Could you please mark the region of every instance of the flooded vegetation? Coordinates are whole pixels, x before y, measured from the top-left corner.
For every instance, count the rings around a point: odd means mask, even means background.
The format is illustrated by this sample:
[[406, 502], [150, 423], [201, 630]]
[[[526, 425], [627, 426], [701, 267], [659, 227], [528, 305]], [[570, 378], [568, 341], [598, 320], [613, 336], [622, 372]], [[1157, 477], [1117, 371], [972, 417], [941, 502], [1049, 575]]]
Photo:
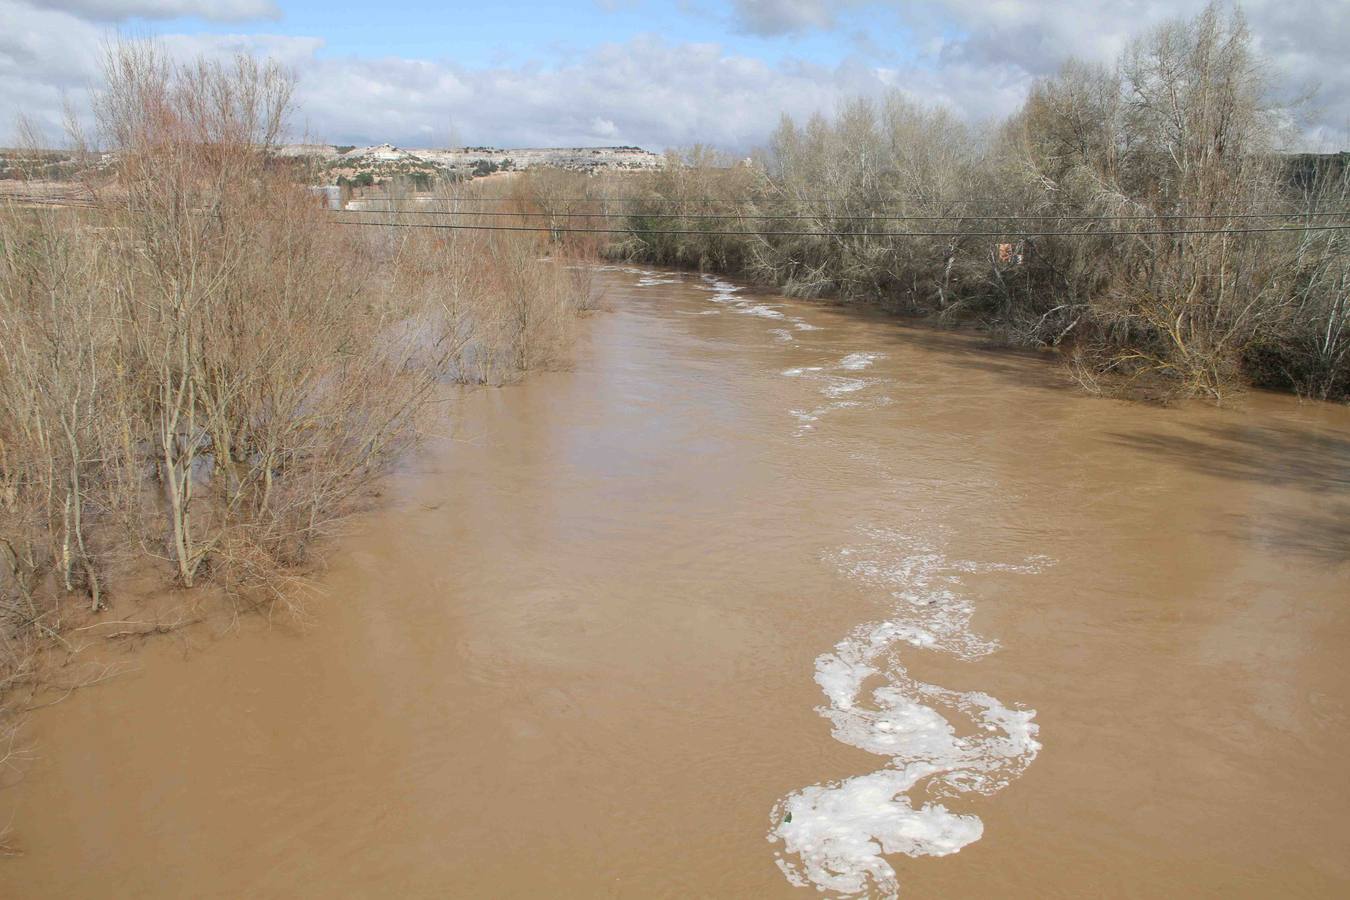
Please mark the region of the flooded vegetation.
[[538, 262], [548, 250], [539, 236], [348, 229], [331, 220], [290, 173], [267, 158], [289, 110], [291, 84], [279, 68], [242, 58], [232, 64], [171, 65], [150, 46], [125, 44], [110, 51], [102, 124], [122, 149], [119, 178], [98, 205], [44, 208], [9, 204], [0, 209], [0, 692], [40, 687], [43, 646], [66, 650], [74, 597], [97, 613], [120, 595], [138, 596], [147, 569], [186, 589], [206, 584], [243, 606], [297, 603], [292, 576], [312, 564], [311, 549], [366, 500], [380, 475], [409, 448], [447, 383], [500, 383], [564, 359], [574, 316], [592, 303], [586, 273]]
[[797, 296], [878, 302], [897, 312], [979, 325], [1011, 345], [1059, 349], [1082, 386], [1094, 392], [1165, 399], [1200, 397], [1219, 402], [1251, 382], [1324, 398], [1350, 393], [1350, 311], [1345, 298], [1350, 269], [1350, 233], [1343, 224], [1350, 193], [1350, 169], [1343, 154], [1317, 158], [1279, 153], [1296, 110], [1273, 95], [1267, 68], [1240, 13], [1212, 4], [1195, 19], [1174, 21], [1138, 37], [1111, 67], [1072, 63], [1037, 84], [1019, 110], [992, 129], [978, 127], [896, 91], [880, 102], [859, 100], [832, 118], [785, 119], [753, 166], [728, 167], [706, 150], [651, 176], [629, 206], [627, 253], [638, 259], [738, 274]]

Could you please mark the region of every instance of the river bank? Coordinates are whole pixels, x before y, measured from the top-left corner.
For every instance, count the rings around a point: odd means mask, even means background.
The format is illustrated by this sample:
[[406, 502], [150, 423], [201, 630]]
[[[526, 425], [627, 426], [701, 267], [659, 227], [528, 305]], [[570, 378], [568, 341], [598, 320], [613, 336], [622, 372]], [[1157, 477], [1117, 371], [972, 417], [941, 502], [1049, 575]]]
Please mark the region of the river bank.
[[[1350, 635], [1349, 584], [1350, 421], [1344, 408], [1254, 393], [1242, 409], [1164, 409], [1085, 397], [1040, 361], [982, 350], [977, 340], [675, 273], [611, 270], [599, 276], [613, 309], [579, 329], [575, 368], [466, 396], [443, 434], [388, 482], [387, 507], [363, 515], [335, 552], [304, 634], [250, 619], [224, 640], [150, 641], [136, 657], [137, 669], [32, 716], [34, 759], [23, 782], [0, 796], [22, 855], [0, 863], [0, 893], [19, 896], [313, 896], [387, 894], [799, 896], [775, 862], [811, 882], [807, 856], [784, 839], [779, 804], [805, 790], [893, 769], [891, 752], [857, 740], [821, 663], [881, 622], [911, 629], [876, 658], [853, 705], [877, 724], [902, 705], [878, 703], [872, 688], [897, 685], [919, 719], [944, 718], [961, 741], [980, 734], [962, 699], [983, 696], [1033, 718], [1037, 751], [1016, 771], [996, 765], [997, 791], [958, 790], [964, 759], [909, 789], [906, 806], [938, 805], [981, 831], [951, 856], [880, 854], [907, 896], [1189, 894], [1335, 896], [1350, 886], [1339, 750], [1350, 736], [1350, 686], [1338, 658]], [[917, 647], [917, 629], [943, 630], [944, 643]]]

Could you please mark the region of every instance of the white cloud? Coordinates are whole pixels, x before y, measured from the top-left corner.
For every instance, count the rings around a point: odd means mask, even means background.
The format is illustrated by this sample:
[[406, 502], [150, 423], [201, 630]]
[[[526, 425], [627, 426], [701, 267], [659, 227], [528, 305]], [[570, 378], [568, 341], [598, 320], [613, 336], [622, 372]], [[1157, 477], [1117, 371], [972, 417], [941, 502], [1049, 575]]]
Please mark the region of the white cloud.
[[591, 123], [591, 131], [597, 138], [606, 139], [611, 139], [619, 136], [619, 129], [613, 121], [596, 116]]
[[34, 8], [68, 12], [83, 18], [97, 21], [116, 22], [136, 17], [150, 19], [163, 19], [193, 16], [216, 21], [241, 21], [255, 19], [275, 19], [280, 17], [280, 10], [272, 0], [29, 0]]
[[64, 13], [33, 8], [7, 0], [0, 0], [0, 117], [0, 143], [19, 115], [26, 116], [51, 136], [59, 132], [63, 103], [67, 97], [77, 109], [87, 105], [87, 88], [97, 77], [102, 32], [97, 27]]
[[[1140, 32], [1177, 16], [1192, 16], [1203, 10], [1206, 0], [1137, 0], [1131, 3], [1097, 4], [1071, 0], [1006, 0], [986, 4], [976, 0], [942, 0], [934, 5], [969, 27], [969, 39], [953, 48], [953, 52], [976, 62], [994, 60], [1012, 62], [1032, 74], [1052, 73], [1069, 55], [1108, 63]], [[1318, 87], [1316, 100], [1302, 110], [1301, 123], [1312, 145], [1319, 137], [1342, 143], [1350, 136], [1350, 68], [1346, 64], [1346, 48], [1350, 46], [1350, 7], [1343, 2], [1326, 3], [1315, 0], [1248, 0], [1241, 4], [1258, 50], [1268, 61], [1267, 73], [1278, 96], [1288, 98]]]
[[[469, 67], [434, 59], [332, 57], [322, 53], [323, 39], [260, 34], [164, 36], [161, 40], [174, 55], [230, 54], [239, 50], [271, 54], [298, 73], [296, 135], [342, 143], [445, 144], [456, 141], [510, 146], [615, 143], [659, 148], [703, 142], [740, 152], [763, 142], [784, 111], [798, 117], [833, 110], [855, 95], [874, 96], [894, 87], [921, 103], [947, 105], [972, 120], [1000, 117], [1016, 109], [1036, 76], [1054, 71], [1069, 54], [1109, 61], [1133, 32], [1175, 14], [1173, 5], [1143, 0], [1109, 9], [1081, 1], [933, 0], [906, 8], [907, 21], [922, 52], [905, 62], [856, 55], [830, 66], [790, 59], [774, 62], [737, 54], [713, 43], [676, 44], [651, 36], [600, 45], [558, 63]], [[17, 113], [28, 113], [57, 135], [63, 96], [84, 110], [108, 26], [61, 10], [34, 7], [18, 0], [0, 0], [0, 145]], [[1350, 16], [1324, 13], [1319, 21], [1299, 0], [1254, 3], [1249, 12], [1255, 34], [1283, 85], [1301, 85], [1321, 80], [1325, 125], [1306, 127], [1310, 139], [1344, 143], [1350, 124], [1350, 69], [1339, 60], [1350, 41]], [[808, 23], [820, 4], [802, 0], [791, 14]], [[1199, 0], [1186, 0], [1185, 14], [1199, 7]]]
[[797, 33], [810, 30], [834, 27], [837, 8], [846, 4], [829, 0], [732, 0], [733, 17], [742, 30], [750, 33], [767, 36]]
[[298, 100], [318, 132], [322, 130], [349, 143], [388, 138], [405, 141], [447, 141], [450, 121], [464, 141], [522, 145], [618, 143], [658, 147], [707, 142], [740, 149], [757, 143], [775, 126], [780, 109], [803, 115], [830, 108], [847, 95], [880, 92], [885, 86], [878, 72], [867, 67], [778, 65], [728, 54], [714, 44], [675, 45], [645, 36], [620, 44], [606, 44], [563, 66], [471, 69], [444, 63], [402, 60], [319, 59], [302, 68]]
[[[1208, 0], [1134, 0], [1127, 2], [1102, 3], [1079, 0], [787, 0], [733, 0], [733, 16], [740, 29], [765, 36], [834, 28], [841, 10], [859, 10], [872, 22], [898, 17], [926, 55], [927, 64], [939, 75], [985, 68], [990, 79], [1012, 76], [1017, 83], [1053, 73], [1070, 57], [1110, 64], [1134, 36], [1171, 18], [1198, 14]], [[1350, 7], [1342, 0], [1247, 0], [1240, 5], [1249, 22], [1257, 47], [1270, 62], [1269, 74], [1279, 94], [1288, 97], [1317, 88], [1317, 95], [1301, 116], [1305, 132], [1314, 143], [1319, 135], [1343, 142], [1350, 138], [1350, 67], [1344, 63], [1350, 42]]]
[[[92, 21], [61, 10], [35, 7], [16, 0], [0, 0], [0, 146], [12, 139], [11, 131], [20, 115], [30, 120], [48, 140], [59, 140], [62, 134], [64, 105], [68, 104], [89, 124], [90, 93], [100, 79], [104, 48], [117, 34], [109, 25]], [[313, 61], [315, 52], [324, 44], [321, 39], [255, 35], [168, 35], [158, 39], [168, 52], [183, 60], [201, 54], [225, 57], [241, 51], [270, 55], [297, 69]]]
[[[985, 106], [986, 88], [962, 74], [946, 84], [920, 73], [909, 78], [849, 60], [833, 67], [794, 62], [775, 64], [729, 53], [715, 44], [672, 44], [651, 36], [600, 46], [562, 65], [472, 68], [442, 61], [399, 58], [334, 58], [317, 54], [324, 44], [318, 38], [242, 35], [166, 35], [160, 41], [174, 56], [225, 55], [241, 50], [270, 54], [292, 68], [298, 76], [295, 135], [344, 143], [392, 142], [406, 146], [447, 144], [453, 130], [459, 141], [509, 146], [635, 144], [655, 149], [704, 142], [742, 151], [761, 142], [776, 124], [781, 110], [803, 117], [817, 111], [830, 111], [851, 96], [880, 94], [892, 83], [930, 100]], [[88, 109], [88, 88], [96, 82], [101, 45], [109, 33], [99, 26], [58, 11], [35, 11], [13, 0], [0, 0], [0, 144], [16, 114], [24, 111], [46, 126], [51, 138], [59, 136], [63, 93], [77, 108]]]

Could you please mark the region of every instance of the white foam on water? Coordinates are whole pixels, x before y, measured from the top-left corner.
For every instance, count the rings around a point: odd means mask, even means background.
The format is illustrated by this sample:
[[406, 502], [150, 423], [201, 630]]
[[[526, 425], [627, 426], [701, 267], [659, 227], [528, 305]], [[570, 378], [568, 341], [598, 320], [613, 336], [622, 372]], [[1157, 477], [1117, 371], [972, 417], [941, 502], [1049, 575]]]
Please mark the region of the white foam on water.
[[889, 768], [829, 785], [814, 785], [798, 792], [775, 808], [774, 817], [783, 820], [776, 833], [786, 844], [786, 852], [799, 854], [800, 862], [792, 862], [780, 856], [776, 862], [792, 885], [834, 891], [845, 896], [864, 896], [870, 883], [878, 894], [896, 897], [899, 887], [895, 871], [882, 854], [942, 856], [953, 853], [982, 836], [983, 824], [977, 817], [955, 814], [940, 804], [927, 803], [916, 809], [909, 803], [906, 793], [927, 774], [927, 766], [917, 765], [904, 770]]
[[741, 291], [742, 288], [733, 284], [729, 283], [710, 275], [704, 274], [701, 277], [704, 282], [711, 287], [707, 288], [719, 292], [732, 293]]
[[859, 371], [868, 368], [877, 360], [883, 358], [883, 354], [872, 352], [857, 352], [846, 355], [839, 363], [838, 367], [846, 370]]
[[659, 274], [653, 270], [630, 266], [613, 264], [604, 264], [602, 265], [595, 265], [573, 266], [568, 268], [584, 268], [596, 271], [615, 271], [642, 276], [654, 276]]
[[838, 397], [861, 390], [874, 382], [863, 379], [846, 378], [835, 376], [821, 376], [825, 383], [820, 392], [828, 397]]
[[[889, 379], [845, 376], [831, 373], [822, 366], [790, 368], [782, 372], [784, 376], [806, 378], [820, 383], [820, 393], [831, 402], [810, 411], [812, 423], [828, 412], [838, 409], [887, 405], [895, 401], [889, 396], [872, 397], [867, 402], [842, 399], [875, 385], [885, 383]], [[836, 370], [859, 371], [868, 367], [877, 360], [883, 358], [883, 354], [871, 352], [856, 352], [847, 355], [832, 367]], [[798, 435], [810, 430], [810, 426], [801, 426], [796, 430]], [[797, 417], [797, 410], [792, 414]]]
[[742, 304], [737, 311], [743, 314], [759, 316], [761, 317], [780, 320], [786, 318], [784, 314], [778, 310], [767, 306], [756, 304]]
[[731, 293], [715, 292], [705, 287], [704, 290], [708, 290], [711, 295], [707, 298], [711, 302], [721, 304], [729, 304], [735, 306], [742, 305], [745, 301]]
[[648, 275], [640, 278], [636, 283], [637, 286], [653, 286], [675, 284], [679, 283], [680, 279], [669, 277], [663, 277], [655, 275]]
[[[1003, 788], [1033, 761], [1040, 748], [1034, 710], [1009, 708], [984, 692], [956, 692], [911, 678], [899, 657], [904, 647], [946, 652], [968, 661], [995, 651], [998, 643], [975, 634], [970, 627], [973, 605], [960, 589], [963, 574], [998, 572], [1033, 574], [1050, 562], [1039, 556], [1019, 565], [986, 564], [948, 558], [937, 545], [896, 529], [866, 528], [862, 546], [841, 548], [832, 560], [846, 577], [888, 593], [893, 607], [887, 619], [862, 625], [816, 660], [815, 678], [829, 704], [817, 710], [831, 722], [833, 735], [838, 741], [889, 758], [889, 764], [870, 774], [810, 786], [789, 795], [775, 806], [769, 840], [783, 845], [776, 862], [792, 884], [853, 895], [897, 896], [900, 883], [885, 855], [942, 856], [956, 852], [982, 836], [983, 825], [977, 816], [953, 813], [936, 801], [915, 805], [909, 793], [918, 787], [926, 797], [939, 799], [968, 793], [991, 794]], [[974, 727], [962, 736], [950, 719], [962, 718]], [[882, 682], [868, 693], [866, 684]]]
[[799, 436], [810, 430], [814, 430], [814, 424], [823, 416], [837, 410], [862, 408], [866, 406], [878, 406], [890, 402], [890, 398], [878, 398], [880, 399], [867, 402], [852, 400], [836, 400], [807, 411], [794, 409], [789, 412], [799, 421], [799, 426], [794, 434]]
[[800, 319], [793, 319], [793, 323], [795, 328], [800, 331], [813, 331], [824, 330], [819, 326], [817, 326]]
[[792, 409], [788, 411], [797, 421], [799, 426], [794, 433], [799, 436], [806, 432], [814, 429], [816, 423], [824, 416], [832, 412], [840, 410], [884, 406], [894, 401], [888, 397], [879, 397], [867, 401], [849, 400], [835, 400], [809, 410], [797, 409]]
[[[788, 315], [778, 306], [755, 302], [747, 297], [738, 295], [744, 288], [721, 280], [711, 275], [703, 274], [700, 279], [705, 283], [698, 288], [711, 294], [710, 302], [729, 305], [736, 313], [791, 323], [798, 330], [814, 330], [814, 326], [807, 325], [799, 319]], [[795, 339], [791, 332], [785, 328], [769, 330], [780, 343], [790, 343]]]
[[[888, 379], [854, 377], [829, 373], [824, 366], [806, 366], [786, 369], [781, 373], [785, 376], [811, 379], [820, 383], [820, 393], [831, 400], [836, 400], [874, 385], [884, 383]], [[847, 355], [831, 368], [838, 370], [860, 371], [868, 367], [877, 360], [883, 358], [882, 353], [858, 352]], [[875, 401], [878, 406], [892, 402], [890, 397], [880, 397]], [[833, 404], [822, 409], [837, 408], [841, 404]]]

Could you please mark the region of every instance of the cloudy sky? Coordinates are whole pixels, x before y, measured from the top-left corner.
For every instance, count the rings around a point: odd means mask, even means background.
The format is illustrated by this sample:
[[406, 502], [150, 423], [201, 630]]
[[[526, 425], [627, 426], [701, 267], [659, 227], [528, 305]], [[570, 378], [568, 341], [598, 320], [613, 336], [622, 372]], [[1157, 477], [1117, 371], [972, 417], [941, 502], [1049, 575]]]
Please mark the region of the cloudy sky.
[[[0, 0], [0, 143], [12, 140], [14, 120], [22, 113], [57, 136], [63, 103], [83, 112], [97, 83], [101, 47], [115, 34], [155, 35], [176, 55], [232, 53], [240, 49], [272, 55], [293, 69], [299, 79], [294, 131], [334, 143], [439, 146], [456, 143], [526, 146], [635, 144], [658, 150], [701, 142], [741, 151], [762, 142], [783, 111], [798, 116], [830, 111], [847, 98], [898, 89], [923, 102], [947, 105], [971, 120], [985, 120], [1014, 110], [1035, 78], [1054, 71], [1068, 55], [1109, 62], [1135, 32], [1172, 16], [1199, 10], [1202, 0], [601, 0], [550, 3], [543, 0], [392, 0], [361, 4], [314, 0]], [[1243, 5], [1274, 80], [1290, 94], [1318, 91], [1303, 114], [1308, 145], [1337, 150], [1350, 142], [1350, 0], [1251, 0]]]

